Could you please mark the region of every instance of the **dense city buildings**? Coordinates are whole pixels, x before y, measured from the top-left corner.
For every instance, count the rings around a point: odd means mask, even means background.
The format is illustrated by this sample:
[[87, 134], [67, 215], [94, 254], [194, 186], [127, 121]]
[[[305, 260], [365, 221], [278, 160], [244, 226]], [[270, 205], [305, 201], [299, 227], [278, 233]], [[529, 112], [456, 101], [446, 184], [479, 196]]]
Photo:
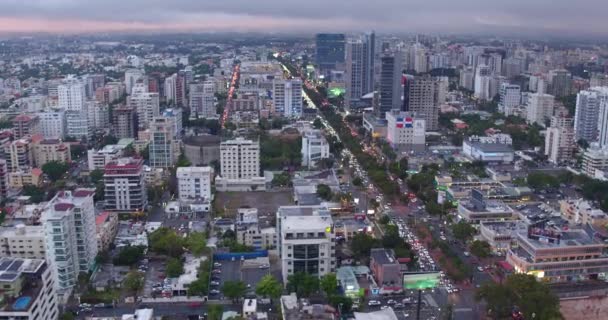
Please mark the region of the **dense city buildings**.
[[316, 43], [315, 48], [316, 64], [321, 71], [322, 74], [329, 74], [329, 71], [334, 70], [345, 61], [345, 43], [346, 39], [344, 34], [317, 34], [315, 39]]
[[120, 158], [105, 164], [103, 177], [105, 189], [104, 191], [105, 197], [105, 209], [118, 212], [130, 212], [141, 211], [145, 209], [147, 205], [147, 196], [143, 168], [143, 160], [135, 158]]

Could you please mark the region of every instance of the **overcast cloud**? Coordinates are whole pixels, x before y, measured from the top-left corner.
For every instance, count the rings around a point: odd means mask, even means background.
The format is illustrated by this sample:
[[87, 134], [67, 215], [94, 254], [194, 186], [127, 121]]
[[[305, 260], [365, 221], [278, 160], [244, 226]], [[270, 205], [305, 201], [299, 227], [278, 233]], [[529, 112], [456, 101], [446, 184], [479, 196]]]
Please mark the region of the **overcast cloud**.
[[480, 32], [488, 30], [511, 31], [563, 32], [586, 34], [608, 34], [605, 13], [608, 9], [608, 0], [351, 0], [0, 0], [0, 32], [36, 31], [63, 32], [118, 31], [125, 30], [200, 31], [312, 32], [323, 31], [360, 31], [372, 29], [387, 32]]

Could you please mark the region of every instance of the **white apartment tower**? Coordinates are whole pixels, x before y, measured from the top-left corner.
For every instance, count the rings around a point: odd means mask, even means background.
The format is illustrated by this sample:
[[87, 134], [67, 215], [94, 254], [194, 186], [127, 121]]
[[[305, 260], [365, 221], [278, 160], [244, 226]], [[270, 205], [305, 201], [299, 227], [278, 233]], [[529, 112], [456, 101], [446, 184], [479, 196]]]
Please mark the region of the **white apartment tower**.
[[206, 166], [208, 167], [178, 167], [176, 174], [177, 178], [179, 201], [205, 200], [210, 201], [212, 193], [211, 190], [211, 186], [214, 174], [213, 168]]
[[483, 100], [491, 100], [490, 93], [490, 78], [491, 80], [490, 72], [490, 68], [486, 65], [479, 65], [477, 68], [475, 77], [474, 86], [474, 94], [478, 99]]
[[95, 192], [94, 189], [77, 189], [73, 191], [61, 191], [45, 206], [42, 219], [45, 230], [47, 257], [55, 269], [56, 281], [60, 292], [69, 292], [72, 287], [77, 284], [79, 274], [88, 272], [93, 268], [98, 249], [96, 237], [95, 210], [93, 198]]
[[120, 158], [105, 164], [104, 171], [105, 199], [106, 209], [111, 211], [124, 212], [130, 212], [143, 211], [147, 205], [147, 197], [144, 173], [143, 168], [144, 159], [134, 158]]
[[325, 138], [319, 130], [312, 130], [304, 133], [302, 137], [302, 166], [310, 168], [315, 166], [319, 160], [329, 158], [330, 156], [329, 144]]
[[74, 77], [69, 76], [64, 82], [57, 87], [58, 91], [58, 107], [66, 111], [70, 111], [81, 112], [84, 108], [84, 106], [86, 99], [85, 85], [81, 81]]
[[150, 133], [149, 156], [150, 166], [158, 168], [168, 168], [174, 165], [180, 153], [180, 142], [176, 139], [175, 118], [171, 117], [154, 117], [150, 124]]
[[225, 141], [220, 144], [221, 177], [227, 179], [236, 179], [234, 180], [255, 178], [260, 176], [260, 147], [258, 141], [246, 140], [240, 137], [233, 140]]
[[159, 115], [160, 109], [159, 94], [148, 92], [148, 87], [142, 83], [136, 83], [132, 90], [131, 96], [128, 97], [127, 102], [127, 106], [132, 108], [136, 111], [138, 119], [138, 125], [140, 130], [147, 129], [152, 121], [153, 118]]
[[299, 79], [282, 80], [276, 79], [273, 82], [273, 101], [276, 113], [291, 118], [298, 118], [302, 116], [302, 111], [303, 107], [302, 102], [302, 81]]
[[547, 94], [537, 93], [533, 93], [528, 95], [528, 99], [527, 114], [526, 118], [527, 122], [531, 124], [536, 123], [542, 126], [545, 126], [545, 121], [549, 119], [553, 116], [554, 108], [554, 96]]
[[520, 87], [521, 86], [507, 83], [502, 83], [499, 90], [500, 100], [498, 106], [499, 112], [500, 112], [507, 116], [514, 114], [514, 110], [520, 105], [521, 101], [521, 92]]
[[64, 111], [51, 111], [47, 112], [43, 112], [37, 113], [40, 120], [40, 124], [39, 126], [41, 134], [46, 138], [54, 138], [63, 139], [65, 135], [66, 129], [66, 119]]
[[548, 157], [549, 161], [555, 164], [560, 164], [566, 161], [569, 161], [573, 159], [573, 154], [576, 147], [576, 142], [574, 136], [573, 119], [565, 116], [553, 116], [551, 119], [551, 125], [547, 130], [545, 136], [545, 153]]
[[190, 85], [190, 100], [191, 118], [217, 118], [217, 115], [215, 103], [215, 97], [216, 87], [214, 81], [208, 80], [202, 83], [195, 83]]
[[598, 133], [598, 128], [600, 112], [600, 106], [605, 105], [608, 98], [608, 87], [596, 87], [586, 90], [578, 92], [576, 107], [574, 124], [576, 139], [578, 140], [582, 139], [591, 142], [597, 141], [599, 132]]
[[137, 69], [130, 69], [125, 71], [125, 79], [126, 93], [130, 95], [138, 80], [142, 79], [145, 75], [143, 70]]

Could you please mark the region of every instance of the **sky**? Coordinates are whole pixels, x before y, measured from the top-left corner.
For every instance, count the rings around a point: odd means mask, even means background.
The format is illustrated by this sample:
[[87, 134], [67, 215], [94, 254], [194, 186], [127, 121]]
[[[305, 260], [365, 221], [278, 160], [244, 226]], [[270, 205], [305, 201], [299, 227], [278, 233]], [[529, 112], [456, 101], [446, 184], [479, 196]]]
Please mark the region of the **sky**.
[[520, 33], [558, 33], [596, 35], [608, 35], [605, 13], [608, 9], [608, 0], [0, 0], [0, 33], [28, 33], [39, 32], [62, 33], [119, 32], [125, 31], [170, 32], [274, 32], [279, 33], [354, 32], [371, 30], [400, 33], [416, 32], [471, 33], [493, 31]]

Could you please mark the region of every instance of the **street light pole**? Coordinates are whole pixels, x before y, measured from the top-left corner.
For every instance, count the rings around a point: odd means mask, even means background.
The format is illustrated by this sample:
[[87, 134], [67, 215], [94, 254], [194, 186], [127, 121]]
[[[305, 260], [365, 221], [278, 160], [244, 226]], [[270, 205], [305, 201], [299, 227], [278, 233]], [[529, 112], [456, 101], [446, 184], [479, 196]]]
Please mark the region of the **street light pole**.
[[417, 311], [417, 315], [416, 319], [419, 320], [420, 320], [421, 304], [421, 298], [422, 290], [418, 289], [418, 294]]

